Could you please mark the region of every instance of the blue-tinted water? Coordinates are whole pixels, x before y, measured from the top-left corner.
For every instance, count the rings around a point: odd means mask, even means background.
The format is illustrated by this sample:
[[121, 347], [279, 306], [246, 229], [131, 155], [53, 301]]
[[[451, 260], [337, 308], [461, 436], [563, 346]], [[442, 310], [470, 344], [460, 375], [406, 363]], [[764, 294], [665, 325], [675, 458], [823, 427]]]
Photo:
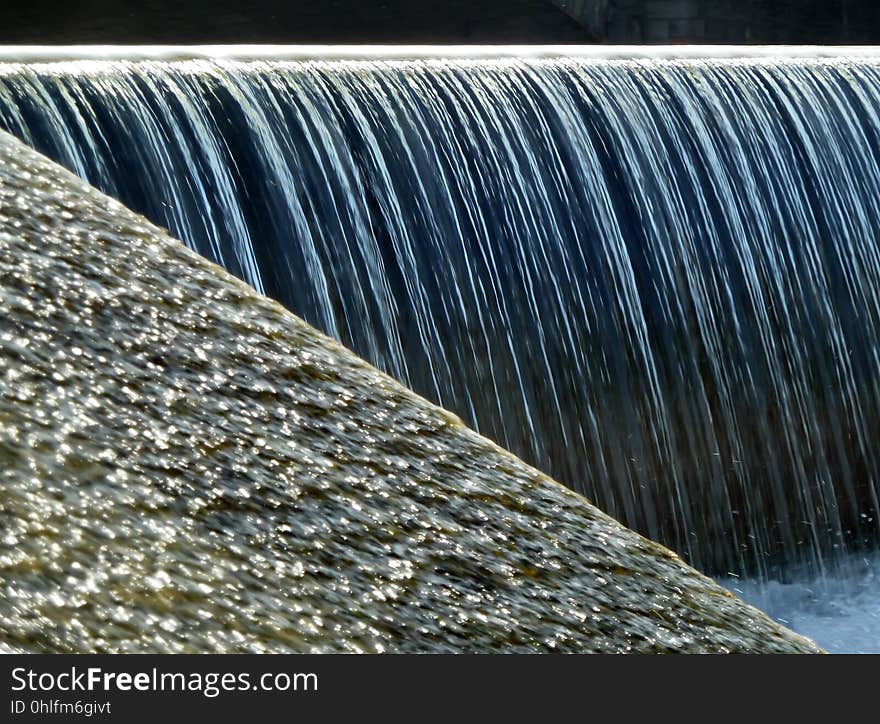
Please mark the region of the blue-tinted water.
[[532, 59], [62, 62], [0, 65], [0, 124], [152, 219], [378, 365], [635, 528], [669, 545], [706, 570], [772, 575], [796, 563], [820, 574], [844, 548], [870, 547], [876, 540], [880, 380], [877, 342], [880, 325], [880, 64], [870, 59], [617, 60], [537, 58]]

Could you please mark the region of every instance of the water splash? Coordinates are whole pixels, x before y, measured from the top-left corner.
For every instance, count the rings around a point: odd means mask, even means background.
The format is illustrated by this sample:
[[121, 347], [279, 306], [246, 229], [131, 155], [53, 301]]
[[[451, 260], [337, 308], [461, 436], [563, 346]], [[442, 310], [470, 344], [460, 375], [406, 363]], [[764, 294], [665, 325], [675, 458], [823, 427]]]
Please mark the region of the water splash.
[[834, 576], [818, 576], [810, 570], [788, 570], [784, 578], [764, 581], [727, 579], [724, 584], [731, 590], [762, 610], [779, 622], [809, 637], [830, 653], [880, 653], [880, 557], [875, 554], [868, 556], [846, 556], [838, 561]]
[[880, 382], [877, 225], [880, 198], [880, 64], [870, 59], [626, 60], [536, 57], [495, 59], [219, 61], [86, 61], [0, 66], [0, 125], [169, 229], [191, 245], [537, 466], [591, 497], [605, 510], [710, 570], [769, 573], [778, 563], [801, 561], [820, 571], [839, 548], [871, 544], [876, 537]]

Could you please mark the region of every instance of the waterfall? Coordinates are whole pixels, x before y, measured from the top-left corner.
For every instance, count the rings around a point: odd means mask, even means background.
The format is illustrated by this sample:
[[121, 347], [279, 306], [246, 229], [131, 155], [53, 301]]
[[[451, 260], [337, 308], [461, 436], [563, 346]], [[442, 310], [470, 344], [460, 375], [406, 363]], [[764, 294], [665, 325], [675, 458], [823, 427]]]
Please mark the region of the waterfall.
[[591, 57], [334, 59], [159, 59], [0, 63], [0, 125], [155, 222], [425, 396], [455, 412], [476, 429], [578, 491], [631, 527], [669, 545], [705, 571], [767, 573], [784, 564], [824, 567], [842, 550], [876, 543], [880, 470], [880, 296], [880, 62], [867, 57], [814, 59], [766, 55], [753, 58], [624, 59]]

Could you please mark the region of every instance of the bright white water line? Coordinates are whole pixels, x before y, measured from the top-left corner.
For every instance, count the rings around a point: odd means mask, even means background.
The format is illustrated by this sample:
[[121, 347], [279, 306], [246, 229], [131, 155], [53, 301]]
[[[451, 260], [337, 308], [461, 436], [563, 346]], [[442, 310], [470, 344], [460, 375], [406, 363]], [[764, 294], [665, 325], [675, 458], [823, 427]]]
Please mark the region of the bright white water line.
[[876, 58], [879, 52], [877, 46], [717, 46], [695, 45], [646, 46], [634, 45], [451, 45], [200, 45], [186, 46], [164, 45], [122, 46], [88, 45], [54, 46], [22, 45], [18, 46], [0, 46], [0, 62], [19, 62], [24, 63], [80, 60], [169, 61], [198, 59], [247, 61], [336, 60], [525, 59], [552, 58], [611, 60], [632, 59], [666, 60], [723, 59], [751, 59]]

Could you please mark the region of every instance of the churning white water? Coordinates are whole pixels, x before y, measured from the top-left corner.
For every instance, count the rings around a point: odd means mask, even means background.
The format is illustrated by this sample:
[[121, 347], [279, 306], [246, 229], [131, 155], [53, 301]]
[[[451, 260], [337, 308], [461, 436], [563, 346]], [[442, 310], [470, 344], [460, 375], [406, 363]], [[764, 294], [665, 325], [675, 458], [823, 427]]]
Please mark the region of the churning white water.
[[785, 581], [773, 580], [768, 581], [728, 579], [723, 582], [728, 588], [784, 625], [809, 638], [831, 653], [880, 653], [880, 554], [866, 556], [851, 556], [841, 561], [839, 569], [833, 574], [822, 576], [803, 571], [790, 572]]

